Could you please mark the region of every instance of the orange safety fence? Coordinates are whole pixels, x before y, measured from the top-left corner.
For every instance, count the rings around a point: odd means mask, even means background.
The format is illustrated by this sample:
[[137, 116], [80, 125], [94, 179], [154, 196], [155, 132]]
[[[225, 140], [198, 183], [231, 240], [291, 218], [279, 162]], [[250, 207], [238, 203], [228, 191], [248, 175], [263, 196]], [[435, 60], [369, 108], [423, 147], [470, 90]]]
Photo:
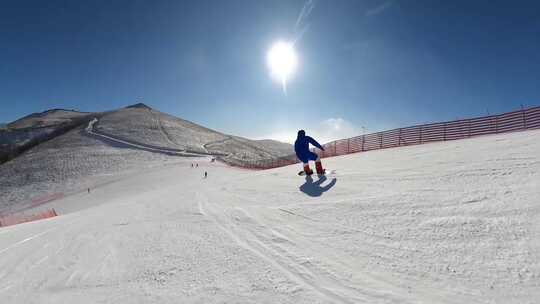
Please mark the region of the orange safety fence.
[[54, 217], [58, 215], [54, 209], [51, 209], [34, 214], [14, 214], [0, 217], [0, 227], [10, 226], [22, 223], [34, 221], [42, 219]]
[[19, 213], [26, 210], [32, 209], [52, 201], [58, 199], [63, 198], [65, 193], [61, 193], [57, 192], [59, 193], [54, 193], [43, 195], [36, 197], [33, 198], [29, 201], [23, 202], [18, 204], [19, 207], [15, 209], [6, 210], [2, 212], [1, 210], [0, 212], [0, 218], [10, 214]]

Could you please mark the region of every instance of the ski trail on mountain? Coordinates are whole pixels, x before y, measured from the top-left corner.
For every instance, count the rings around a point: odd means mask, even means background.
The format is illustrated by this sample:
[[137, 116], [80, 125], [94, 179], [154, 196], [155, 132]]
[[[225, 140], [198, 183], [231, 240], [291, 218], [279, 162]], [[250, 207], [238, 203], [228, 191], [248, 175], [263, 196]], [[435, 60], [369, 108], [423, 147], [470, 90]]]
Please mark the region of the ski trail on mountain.
[[227, 141], [233, 140], [232, 136], [227, 136], [227, 137], [223, 139], [210, 142], [203, 144], [202, 147], [204, 149], [210, 154], [211, 153], [208, 149], [207, 146], [215, 144], [218, 144], [223, 143]]
[[113, 137], [112, 136], [103, 134], [95, 130], [94, 125], [99, 120], [95, 119], [88, 123], [90, 124], [84, 129], [88, 134], [99, 137], [109, 140], [134, 148], [146, 151], [156, 152], [168, 154], [172, 154], [180, 156], [198, 156], [202, 157], [207, 156], [203, 154], [199, 154], [192, 152], [185, 152], [185, 150], [166, 148], [160, 148], [150, 147], [146, 145], [141, 144], [137, 144]]
[[173, 138], [170, 135], [164, 128], [161, 120], [153, 110], [149, 109], [147, 110], [151, 113], [152, 117], [156, 124], [160, 132], [165, 138], [166, 140], [174, 146], [178, 148], [179, 144], [175, 142]]

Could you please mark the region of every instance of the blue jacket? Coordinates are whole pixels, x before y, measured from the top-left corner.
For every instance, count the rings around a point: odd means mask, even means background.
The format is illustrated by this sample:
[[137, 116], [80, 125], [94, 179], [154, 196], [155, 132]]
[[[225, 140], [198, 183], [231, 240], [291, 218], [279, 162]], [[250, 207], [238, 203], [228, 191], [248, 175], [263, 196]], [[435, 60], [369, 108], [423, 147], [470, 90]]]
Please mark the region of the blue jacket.
[[324, 151], [324, 149], [319, 143], [309, 136], [304, 136], [306, 135], [299, 134], [296, 140], [294, 145], [296, 154], [299, 159], [305, 163], [309, 160], [316, 160], [317, 156], [317, 155], [309, 150], [309, 145], [310, 143], [316, 147]]

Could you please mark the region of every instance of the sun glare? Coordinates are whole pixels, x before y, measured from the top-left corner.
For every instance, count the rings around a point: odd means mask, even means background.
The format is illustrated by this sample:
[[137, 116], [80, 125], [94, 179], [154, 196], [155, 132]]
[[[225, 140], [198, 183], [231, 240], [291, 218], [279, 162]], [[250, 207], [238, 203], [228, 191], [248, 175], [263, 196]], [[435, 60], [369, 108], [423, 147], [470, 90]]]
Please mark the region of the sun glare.
[[288, 80], [294, 73], [297, 67], [298, 62], [296, 53], [292, 44], [283, 41], [279, 41], [272, 46], [268, 52], [267, 57], [267, 63], [270, 70], [272, 76], [282, 84], [284, 92], [286, 93], [286, 85]]

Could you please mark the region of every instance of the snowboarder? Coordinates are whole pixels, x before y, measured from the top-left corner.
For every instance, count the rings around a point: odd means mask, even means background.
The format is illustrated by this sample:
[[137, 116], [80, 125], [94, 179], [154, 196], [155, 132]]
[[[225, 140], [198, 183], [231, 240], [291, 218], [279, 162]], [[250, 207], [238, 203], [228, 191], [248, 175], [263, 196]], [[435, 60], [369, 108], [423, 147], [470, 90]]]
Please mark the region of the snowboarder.
[[204, 176], [205, 180], [207, 177], [207, 171], [205, 171]]
[[298, 158], [303, 162], [303, 166], [305, 174], [308, 175], [314, 174], [313, 173], [309, 166], [309, 160], [315, 161], [316, 171], [318, 175], [324, 175], [324, 170], [321, 161], [318, 155], [314, 153], [309, 150], [309, 143], [320, 149], [324, 152], [324, 149], [319, 143], [309, 136], [306, 136], [304, 130], [299, 130], [297, 138], [294, 145], [296, 154]]

